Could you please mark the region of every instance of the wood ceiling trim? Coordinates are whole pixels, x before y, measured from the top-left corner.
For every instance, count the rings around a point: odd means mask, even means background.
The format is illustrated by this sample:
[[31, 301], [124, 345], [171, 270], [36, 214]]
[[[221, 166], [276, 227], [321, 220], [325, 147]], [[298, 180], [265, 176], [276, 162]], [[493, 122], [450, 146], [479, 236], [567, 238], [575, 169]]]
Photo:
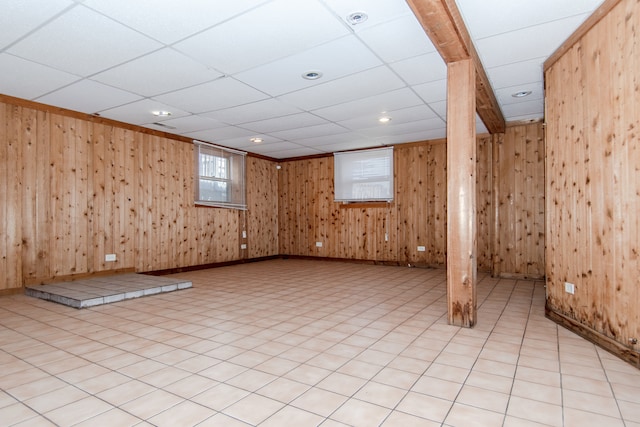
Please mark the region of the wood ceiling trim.
[[458, 9], [454, 0], [406, 0], [428, 36], [446, 63], [450, 63], [471, 58], [475, 66], [476, 72], [476, 110], [485, 125], [490, 133], [503, 133], [506, 127], [505, 120], [486, 74]]

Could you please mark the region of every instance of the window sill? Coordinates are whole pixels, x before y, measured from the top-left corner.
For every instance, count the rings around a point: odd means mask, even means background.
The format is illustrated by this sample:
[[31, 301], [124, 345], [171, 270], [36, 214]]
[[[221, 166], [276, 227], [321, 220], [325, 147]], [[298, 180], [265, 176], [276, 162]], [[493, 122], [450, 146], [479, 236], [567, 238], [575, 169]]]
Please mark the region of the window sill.
[[361, 208], [384, 208], [393, 206], [393, 202], [359, 202], [347, 203], [337, 202], [340, 203], [340, 209]]

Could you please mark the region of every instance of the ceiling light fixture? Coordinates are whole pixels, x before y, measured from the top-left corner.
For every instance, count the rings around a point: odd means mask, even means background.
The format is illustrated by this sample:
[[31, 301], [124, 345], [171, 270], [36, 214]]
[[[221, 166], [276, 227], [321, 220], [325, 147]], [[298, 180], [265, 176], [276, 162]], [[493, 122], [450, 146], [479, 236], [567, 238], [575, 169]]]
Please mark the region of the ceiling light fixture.
[[391, 121], [391, 117], [385, 116], [378, 118], [378, 120], [379, 122], [384, 124], [385, 123], [389, 123]]
[[171, 116], [171, 112], [162, 110], [158, 110], [160, 111], [152, 111], [152, 114], [159, 117], [166, 117]]
[[254, 137], [250, 139], [251, 142], [257, 144], [259, 144], [263, 142], [263, 139], [259, 137]]
[[357, 11], [359, 12], [354, 12], [348, 15], [347, 18], [347, 22], [351, 24], [352, 25], [357, 25], [363, 23], [368, 20], [368, 16], [366, 12]]
[[311, 80], [316, 80], [322, 77], [322, 72], [315, 70], [311, 70], [302, 74], [302, 76], [304, 79]]
[[512, 94], [511, 96], [515, 98], [523, 98], [528, 96], [532, 94], [532, 91], [523, 90]]

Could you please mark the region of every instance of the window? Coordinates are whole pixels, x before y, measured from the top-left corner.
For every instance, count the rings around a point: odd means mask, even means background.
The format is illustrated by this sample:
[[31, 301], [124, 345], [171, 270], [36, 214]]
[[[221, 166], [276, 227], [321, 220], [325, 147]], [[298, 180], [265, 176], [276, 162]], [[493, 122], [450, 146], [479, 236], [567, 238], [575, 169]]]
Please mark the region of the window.
[[347, 152], [334, 153], [334, 171], [335, 201], [346, 202], [379, 201], [392, 201], [394, 193], [393, 178], [393, 147], [388, 148], [375, 149]]
[[201, 205], [242, 209], [246, 209], [245, 188], [245, 157], [246, 153], [216, 146], [194, 140], [196, 169], [195, 186], [195, 203]]

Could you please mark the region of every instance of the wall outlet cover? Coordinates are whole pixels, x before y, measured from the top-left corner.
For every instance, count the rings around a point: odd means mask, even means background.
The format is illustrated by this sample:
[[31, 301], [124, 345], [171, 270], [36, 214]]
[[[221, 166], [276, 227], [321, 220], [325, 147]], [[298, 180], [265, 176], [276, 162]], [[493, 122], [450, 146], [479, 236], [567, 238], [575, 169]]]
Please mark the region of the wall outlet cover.
[[321, 242], [316, 242], [316, 247], [322, 247], [323, 245], [323, 243]]
[[115, 262], [117, 259], [116, 254], [106, 254], [105, 257], [105, 262]]
[[417, 251], [421, 252], [425, 252], [426, 251], [426, 247], [424, 246], [418, 246], [417, 249]]

